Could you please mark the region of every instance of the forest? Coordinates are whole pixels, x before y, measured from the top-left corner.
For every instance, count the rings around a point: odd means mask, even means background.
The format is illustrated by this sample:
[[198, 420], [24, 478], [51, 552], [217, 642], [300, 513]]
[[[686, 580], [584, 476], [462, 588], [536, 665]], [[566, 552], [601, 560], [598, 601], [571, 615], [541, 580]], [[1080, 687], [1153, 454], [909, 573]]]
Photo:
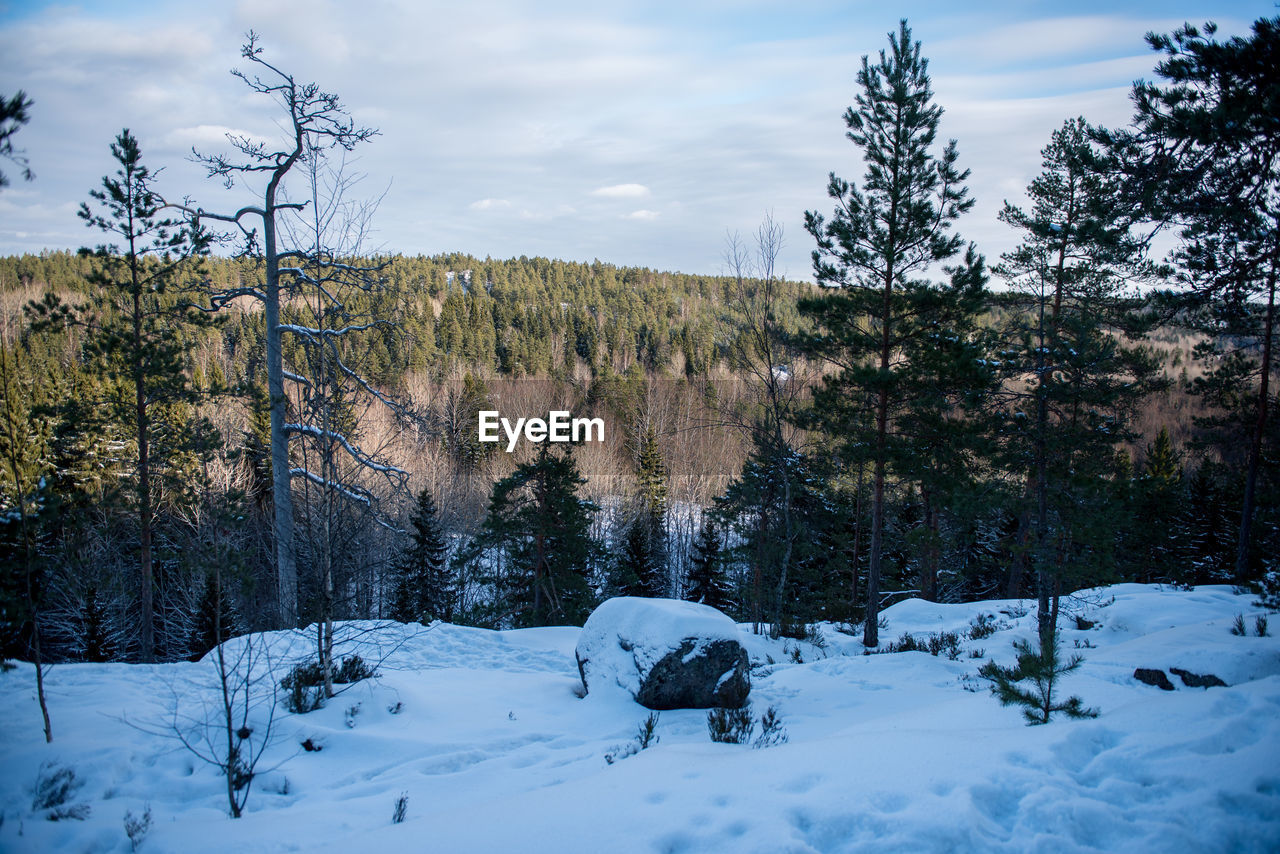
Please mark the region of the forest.
[[[34, 662], [195, 660], [227, 638], [253, 630], [315, 625], [321, 664], [330, 666], [333, 622], [368, 618], [509, 628], [581, 624], [597, 603], [616, 595], [682, 598], [711, 605], [773, 637], [804, 638], [815, 622], [840, 623], [877, 647], [880, 609], [909, 596], [942, 602], [1025, 597], [1037, 600], [1042, 643], [1051, 642], [1060, 596], [1120, 580], [1173, 585], [1233, 584], [1280, 602], [1280, 513], [1273, 344], [1280, 243], [1280, 135], [1276, 129], [1280, 19], [1259, 19], [1248, 36], [1219, 41], [1211, 27], [1150, 36], [1159, 79], [1134, 85], [1132, 124], [1111, 129], [1071, 116], [1042, 145], [1042, 173], [999, 216], [1021, 243], [992, 260], [960, 236], [970, 207], [960, 139], [943, 144], [926, 61], [906, 24], [862, 67], [844, 124], [864, 171], [814, 188], [815, 210], [764, 217], [757, 232], [726, 241], [724, 275], [706, 276], [540, 258], [374, 255], [364, 247], [373, 205], [353, 199], [343, 153], [375, 141], [330, 94], [272, 67], [252, 36], [242, 54], [248, 93], [277, 99], [286, 133], [278, 149], [231, 137], [224, 153], [198, 154], [210, 175], [257, 189], [254, 204], [229, 214], [158, 196], [142, 141], [125, 129], [110, 145], [117, 170], [86, 195], [80, 212], [97, 246], [0, 259], [0, 653]], [[477, 441], [478, 412], [533, 416], [560, 409], [605, 420], [605, 442], [574, 447], [520, 444], [514, 453]], [[774, 274], [784, 221], [813, 244], [814, 282], [788, 281]], [[29, 116], [21, 93], [3, 104], [6, 145]]]

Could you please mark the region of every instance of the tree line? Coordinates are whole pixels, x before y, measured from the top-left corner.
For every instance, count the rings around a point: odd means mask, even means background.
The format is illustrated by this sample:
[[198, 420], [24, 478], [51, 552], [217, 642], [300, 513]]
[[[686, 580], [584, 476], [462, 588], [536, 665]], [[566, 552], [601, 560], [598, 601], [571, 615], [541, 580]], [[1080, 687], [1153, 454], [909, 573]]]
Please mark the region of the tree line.
[[[253, 92], [278, 98], [295, 132], [276, 150], [232, 139], [232, 154], [201, 156], [211, 175], [244, 187], [250, 203], [226, 213], [161, 197], [134, 135], [124, 130], [110, 149], [118, 169], [90, 194], [80, 216], [105, 242], [87, 250], [0, 259], [0, 425], [4, 655], [51, 660], [160, 660], [199, 656], [223, 638], [248, 629], [315, 624], [318, 661], [331, 663], [334, 619], [446, 620], [498, 627], [578, 623], [607, 595], [677, 596], [714, 605], [761, 630], [800, 636], [818, 619], [860, 626], [866, 646], [878, 646], [879, 609], [894, 598], [1036, 597], [1046, 641], [1065, 593], [1108, 581], [1275, 586], [1279, 540], [1272, 347], [1280, 233], [1277, 187], [1276, 20], [1259, 20], [1249, 35], [1220, 41], [1211, 27], [1148, 37], [1161, 56], [1156, 82], [1135, 84], [1133, 122], [1114, 130], [1072, 117], [1051, 135], [1024, 205], [1006, 204], [999, 218], [1020, 235], [1019, 246], [991, 263], [958, 231], [972, 208], [959, 142], [937, 140], [940, 117], [921, 47], [904, 21], [883, 52], [864, 58], [844, 127], [866, 169], [858, 179], [830, 175], [831, 212], [805, 212], [817, 285], [785, 281], [773, 271], [784, 226], [768, 217], [754, 236], [729, 240], [725, 276], [696, 276], [536, 258], [377, 257], [361, 241], [375, 206], [355, 202], [344, 154], [377, 134], [352, 123], [337, 97], [269, 65], [252, 36], [238, 76]], [[607, 447], [528, 448], [511, 458], [475, 441], [475, 413], [519, 400], [535, 414], [562, 407], [610, 414]], [[1170, 387], [1194, 400], [1194, 421], [1139, 434], [1139, 416]], [[1194, 361], [1177, 374], [1152, 339], [1173, 329], [1195, 343]], [[1162, 257], [1151, 249], [1156, 234], [1173, 234], [1175, 251]]]

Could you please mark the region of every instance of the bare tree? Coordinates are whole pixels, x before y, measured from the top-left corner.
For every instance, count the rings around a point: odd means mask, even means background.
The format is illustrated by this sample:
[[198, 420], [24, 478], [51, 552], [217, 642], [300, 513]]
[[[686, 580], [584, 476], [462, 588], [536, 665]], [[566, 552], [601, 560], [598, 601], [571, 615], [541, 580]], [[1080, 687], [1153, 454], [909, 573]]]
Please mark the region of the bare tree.
[[286, 296], [304, 280], [282, 265], [305, 260], [311, 247], [281, 248], [280, 217], [287, 212], [302, 210], [305, 205], [286, 201], [284, 181], [294, 167], [316, 152], [336, 148], [348, 151], [375, 136], [377, 130], [356, 126], [336, 94], [323, 91], [314, 83], [302, 83], [262, 58], [257, 34], [250, 30], [240, 55], [251, 64], [252, 71], [232, 70], [253, 92], [273, 98], [284, 110], [287, 138], [277, 146], [238, 135], [227, 136], [235, 154], [206, 155], [193, 151], [194, 158], [230, 188], [239, 182], [253, 185], [265, 178], [260, 204], [247, 205], [228, 215], [184, 206], [193, 217], [235, 224], [245, 236], [245, 254], [262, 259], [265, 268], [263, 284], [230, 288], [212, 296], [214, 307], [220, 307], [239, 297], [249, 297], [263, 304], [266, 327], [265, 349], [269, 400], [277, 594], [280, 624], [294, 626], [298, 620], [297, 572], [291, 480], [293, 476], [289, 458], [285, 381], [304, 383], [303, 378], [284, 369], [281, 341], [282, 290]]
[[[230, 814], [234, 818], [240, 817], [248, 798], [257, 768], [265, 752], [272, 745], [277, 693], [268, 639], [264, 636], [250, 634], [218, 645], [208, 659], [214, 671], [213, 686], [200, 686], [201, 695], [191, 711], [184, 709], [184, 699], [175, 695], [171, 721], [167, 731], [160, 733], [176, 738], [191, 753], [203, 761], [218, 768], [223, 775]], [[210, 702], [204, 690], [213, 687], [214, 699]], [[216, 571], [214, 577], [220, 594], [221, 574]], [[215, 623], [216, 632], [221, 632], [221, 624]]]
[[298, 343], [298, 420], [284, 425], [285, 436], [299, 445], [299, 464], [290, 467], [290, 476], [303, 482], [307, 540], [317, 577], [317, 656], [324, 679], [325, 698], [332, 696], [333, 622], [337, 600], [335, 565], [354, 540], [352, 510], [366, 521], [396, 530], [380, 507], [385, 494], [404, 493], [409, 473], [361, 445], [361, 406], [382, 405], [398, 415], [408, 415], [404, 406], [374, 386], [359, 370], [361, 358], [368, 353], [371, 336], [395, 331], [392, 320], [371, 316], [369, 305], [381, 292], [385, 260], [360, 261], [377, 201], [352, 201], [349, 193], [360, 178], [349, 173], [344, 158], [331, 163], [321, 149], [310, 149], [303, 162], [309, 198], [303, 214], [282, 220], [283, 233], [297, 249], [294, 263], [280, 269], [304, 296], [295, 316], [279, 327]]
[[[785, 595], [797, 531], [793, 512], [792, 479], [794, 459], [800, 438], [791, 416], [807, 384], [797, 376], [800, 355], [787, 344], [779, 312], [785, 298], [776, 265], [784, 243], [784, 227], [767, 212], [750, 246], [736, 233], [729, 235], [725, 252], [726, 267], [735, 281], [735, 306], [744, 318], [729, 352], [732, 365], [749, 382], [754, 400], [748, 410], [725, 413], [734, 426], [748, 434], [757, 448], [766, 450], [770, 465], [780, 475], [783, 542], [774, 600], [774, 616], [781, 628]], [[752, 570], [752, 620], [758, 633], [761, 625], [763, 555], [758, 555]]]

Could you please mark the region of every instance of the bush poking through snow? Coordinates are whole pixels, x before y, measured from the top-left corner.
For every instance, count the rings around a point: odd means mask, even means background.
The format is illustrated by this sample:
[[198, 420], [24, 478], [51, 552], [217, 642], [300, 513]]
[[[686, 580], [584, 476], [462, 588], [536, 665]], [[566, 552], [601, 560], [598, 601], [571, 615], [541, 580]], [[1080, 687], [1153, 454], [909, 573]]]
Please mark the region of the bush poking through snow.
[[655, 711], [650, 713], [646, 719], [639, 725], [632, 742], [616, 747], [605, 755], [606, 763], [610, 765], [619, 760], [634, 755], [658, 742], [660, 738], [656, 733], [656, 729], [659, 719], [659, 713]]
[[1255, 619], [1255, 632], [1258, 637], [1264, 637], [1268, 636], [1268, 623], [1266, 615], [1258, 615]]
[[1232, 635], [1241, 636], [1247, 636], [1247, 630], [1245, 624], [1244, 618], [1242, 614], [1237, 614], [1233, 621], [1230, 631]]
[[789, 739], [787, 733], [775, 706], [770, 706], [760, 719], [761, 733], [753, 743], [753, 748], [760, 749], [770, 747], [786, 743]]
[[750, 740], [755, 725], [749, 704], [737, 709], [715, 708], [708, 713], [707, 718], [708, 731], [712, 741], [718, 743], [743, 744]]
[[[1003, 667], [990, 660], [981, 667], [979, 675], [992, 682], [991, 691], [1003, 705], [1021, 705], [1029, 725], [1047, 724], [1054, 712], [1061, 712], [1072, 718], [1090, 718], [1098, 716], [1098, 711], [1084, 707], [1080, 698], [1073, 696], [1064, 701], [1055, 700], [1053, 690], [1060, 677], [1077, 670], [1084, 660], [1078, 655], [1072, 655], [1065, 663], [1060, 659], [1058, 641], [1055, 633], [1051, 644], [1037, 652], [1027, 640], [1014, 643], [1018, 663], [1012, 667]], [[1025, 681], [1031, 681], [1030, 689], [1020, 684]]]
[[[281, 680], [280, 685], [286, 691], [285, 702], [286, 709], [292, 713], [303, 714], [320, 709], [324, 704], [324, 670], [318, 661], [310, 660], [297, 665]], [[376, 676], [376, 669], [365, 664], [359, 655], [354, 654], [343, 659], [340, 665], [333, 668], [331, 682], [335, 684], [350, 684]]]
[[35, 786], [32, 807], [34, 811], [50, 810], [65, 806], [84, 783], [77, 778], [73, 768], [46, 763], [42, 765]]
[[131, 843], [131, 850], [136, 853], [152, 826], [152, 815], [149, 803], [142, 814], [138, 816], [131, 811], [126, 811], [123, 821], [125, 831]]
[[744, 744], [751, 743], [753, 747], [759, 749], [787, 743], [788, 736], [775, 707], [771, 706], [760, 717], [761, 734], [752, 742], [752, 736], [757, 726], [749, 704], [739, 709], [729, 709], [717, 708], [708, 713], [707, 722], [710, 737], [713, 742], [736, 744]]
[[402, 792], [395, 802], [392, 820], [393, 824], [398, 824], [403, 823], [406, 816], [408, 797], [407, 792]]
[[994, 615], [990, 614], [979, 614], [970, 622], [968, 634], [970, 639], [975, 640], [983, 639], [990, 636], [996, 632], [998, 628]]
[[344, 713], [344, 722], [347, 727], [353, 729], [356, 725], [356, 720], [361, 710], [361, 703], [356, 703], [346, 709]]
[[905, 631], [896, 642], [890, 642], [874, 649], [865, 650], [863, 654], [886, 654], [916, 651], [927, 652], [936, 657], [945, 652], [947, 658], [954, 661], [959, 659], [961, 654], [960, 644], [961, 638], [957, 632], [944, 631], [939, 633], [926, 635], [921, 639]]

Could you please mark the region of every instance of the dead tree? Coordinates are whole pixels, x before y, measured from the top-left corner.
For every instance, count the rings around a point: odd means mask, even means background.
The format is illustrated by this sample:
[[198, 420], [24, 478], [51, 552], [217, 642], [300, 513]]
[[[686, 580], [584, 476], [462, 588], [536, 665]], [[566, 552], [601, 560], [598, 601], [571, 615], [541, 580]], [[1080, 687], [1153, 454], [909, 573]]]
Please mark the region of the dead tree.
[[285, 380], [300, 383], [304, 379], [283, 368], [281, 306], [304, 281], [284, 269], [292, 263], [297, 268], [310, 251], [310, 247], [281, 247], [281, 217], [305, 209], [303, 204], [286, 201], [284, 179], [312, 153], [336, 148], [347, 151], [375, 136], [377, 130], [356, 126], [336, 94], [323, 91], [314, 83], [298, 83], [295, 78], [263, 59], [257, 35], [250, 31], [240, 53], [251, 69], [231, 71], [254, 92], [274, 99], [284, 111], [284, 127], [288, 137], [276, 146], [241, 135], [227, 135], [235, 154], [206, 155], [193, 150], [194, 159], [205, 166], [210, 176], [222, 178], [228, 189], [241, 182], [261, 193], [261, 204], [247, 205], [230, 214], [214, 213], [199, 207], [183, 206], [195, 219], [233, 223], [244, 235], [244, 255], [262, 259], [264, 270], [263, 283], [227, 289], [211, 296], [215, 309], [241, 297], [253, 298], [263, 305], [265, 320], [265, 350], [269, 401], [276, 577], [280, 625], [295, 626], [298, 618], [297, 571], [294, 538], [294, 523], [286, 409]]

